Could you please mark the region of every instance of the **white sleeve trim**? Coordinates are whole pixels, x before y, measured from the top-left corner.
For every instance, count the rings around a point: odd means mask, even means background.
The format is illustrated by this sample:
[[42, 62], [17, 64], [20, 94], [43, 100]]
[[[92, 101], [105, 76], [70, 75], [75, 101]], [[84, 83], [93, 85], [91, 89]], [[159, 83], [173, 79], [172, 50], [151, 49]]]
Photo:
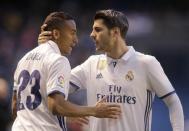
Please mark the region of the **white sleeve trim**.
[[53, 89], [46, 94], [49, 95], [55, 93], [60, 93], [64, 95], [65, 96], [66, 96], [64, 92], [65, 91], [63, 91], [59, 89], [55, 88], [56, 89]]

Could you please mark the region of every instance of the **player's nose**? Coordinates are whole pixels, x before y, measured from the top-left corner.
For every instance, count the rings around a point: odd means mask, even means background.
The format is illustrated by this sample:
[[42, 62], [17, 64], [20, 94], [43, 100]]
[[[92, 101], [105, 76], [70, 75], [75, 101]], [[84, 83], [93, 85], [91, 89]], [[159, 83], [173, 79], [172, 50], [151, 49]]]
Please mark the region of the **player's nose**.
[[95, 34], [93, 30], [90, 35], [91, 38], [94, 39], [95, 39]]
[[73, 41], [76, 45], [78, 42], [78, 37], [76, 35], [73, 40]]

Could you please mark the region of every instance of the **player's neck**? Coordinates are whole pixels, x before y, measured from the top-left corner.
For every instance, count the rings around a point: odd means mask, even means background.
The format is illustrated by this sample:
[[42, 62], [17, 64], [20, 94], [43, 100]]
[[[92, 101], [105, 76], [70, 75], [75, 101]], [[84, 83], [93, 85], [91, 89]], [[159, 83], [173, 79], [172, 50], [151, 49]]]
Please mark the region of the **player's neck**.
[[128, 48], [125, 41], [119, 41], [119, 43], [116, 43], [114, 47], [114, 48], [111, 49], [111, 51], [107, 52], [107, 56], [108, 56], [114, 59], [120, 59], [128, 50]]

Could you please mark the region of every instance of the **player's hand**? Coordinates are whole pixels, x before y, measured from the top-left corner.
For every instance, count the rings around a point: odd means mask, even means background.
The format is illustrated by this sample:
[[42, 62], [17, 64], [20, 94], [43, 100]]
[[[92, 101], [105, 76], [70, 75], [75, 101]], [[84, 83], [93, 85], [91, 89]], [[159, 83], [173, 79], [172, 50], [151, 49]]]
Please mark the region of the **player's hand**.
[[77, 124], [81, 126], [86, 125], [88, 125], [89, 121], [88, 117], [67, 117], [67, 119], [68, 123], [72, 123]]
[[41, 44], [46, 42], [52, 38], [52, 32], [50, 31], [44, 31], [44, 30], [47, 25], [45, 24], [41, 26], [41, 32], [38, 37], [38, 43]]
[[120, 116], [121, 112], [121, 108], [120, 105], [116, 104], [114, 104], [106, 103], [106, 98], [104, 98], [98, 102], [97, 103], [95, 107], [95, 115], [93, 116], [100, 118], [111, 118], [116, 119]]

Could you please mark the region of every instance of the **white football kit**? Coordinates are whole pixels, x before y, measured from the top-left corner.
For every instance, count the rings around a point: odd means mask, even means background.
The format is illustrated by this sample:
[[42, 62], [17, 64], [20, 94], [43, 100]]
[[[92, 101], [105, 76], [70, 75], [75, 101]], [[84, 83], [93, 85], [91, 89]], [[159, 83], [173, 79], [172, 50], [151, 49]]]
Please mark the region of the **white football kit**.
[[71, 71], [71, 87], [82, 88], [87, 88], [87, 97], [88, 105], [94, 105], [98, 101], [104, 97], [107, 97], [107, 102], [114, 103], [120, 103], [122, 111], [121, 115], [119, 119], [102, 119], [91, 117], [89, 127], [90, 131], [150, 131], [151, 129], [152, 103], [154, 99], [155, 94], [162, 99], [166, 97], [175, 93], [174, 89], [171, 84], [164, 72], [159, 62], [152, 56], [143, 54], [135, 51], [133, 47], [129, 47], [129, 51], [123, 55], [121, 59], [116, 60], [111, 58], [104, 54], [100, 55], [96, 55], [92, 56], [82, 64], [78, 66]]
[[14, 77], [14, 91], [17, 91], [17, 116], [12, 127], [12, 131], [66, 131], [65, 121], [63, 117], [53, 115], [48, 109], [47, 99], [48, 95], [57, 92], [62, 93], [67, 100], [67, 96], [69, 83], [71, 69], [70, 64], [67, 58], [61, 55], [60, 51], [56, 43], [49, 41], [40, 45], [31, 51], [26, 54], [19, 62], [16, 69]]

